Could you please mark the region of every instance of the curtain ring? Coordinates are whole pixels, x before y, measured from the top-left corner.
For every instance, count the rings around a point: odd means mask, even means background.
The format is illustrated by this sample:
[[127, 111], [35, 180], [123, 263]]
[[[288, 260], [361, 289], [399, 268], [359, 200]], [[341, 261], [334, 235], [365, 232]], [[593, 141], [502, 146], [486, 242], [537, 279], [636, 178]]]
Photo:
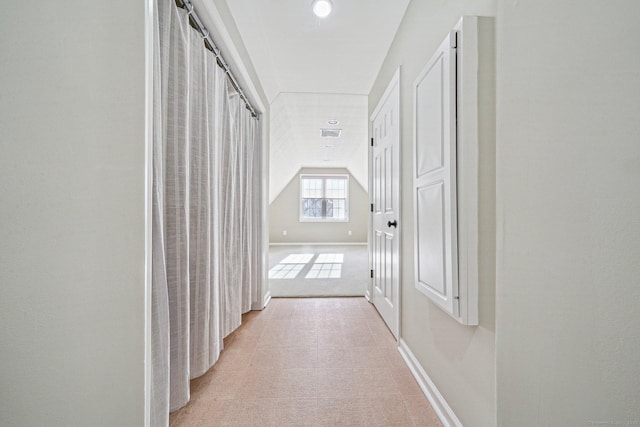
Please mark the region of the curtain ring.
[[202, 36], [205, 40], [206, 39], [209, 37], [209, 33], [208, 30], [204, 29], [202, 29]]

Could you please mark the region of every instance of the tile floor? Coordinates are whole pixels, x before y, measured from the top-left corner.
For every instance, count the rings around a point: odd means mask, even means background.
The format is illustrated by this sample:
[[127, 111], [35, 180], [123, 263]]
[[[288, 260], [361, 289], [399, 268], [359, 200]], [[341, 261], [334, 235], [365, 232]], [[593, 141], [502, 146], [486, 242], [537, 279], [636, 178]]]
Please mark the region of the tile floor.
[[225, 348], [219, 360], [209, 372], [191, 382], [191, 402], [186, 406], [170, 415], [170, 426], [441, 426], [440, 422], [396, 349], [396, 343], [375, 309], [363, 298], [274, 298], [263, 312], [251, 312], [243, 316], [243, 325], [225, 340]]

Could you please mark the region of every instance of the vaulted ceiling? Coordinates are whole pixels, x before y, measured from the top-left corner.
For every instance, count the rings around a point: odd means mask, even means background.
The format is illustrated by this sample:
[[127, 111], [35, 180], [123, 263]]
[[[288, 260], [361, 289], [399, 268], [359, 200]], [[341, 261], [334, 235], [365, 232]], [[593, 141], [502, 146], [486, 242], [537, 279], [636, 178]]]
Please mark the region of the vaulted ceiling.
[[327, 18], [321, 19], [312, 14], [311, 0], [226, 0], [270, 102], [281, 92], [334, 93], [368, 95], [370, 89], [388, 50], [410, 0], [333, 0], [334, 10]]
[[[367, 113], [367, 96], [314, 93], [280, 93], [271, 104], [270, 199], [270, 204], [302, 167], [331, 168], [346, 168], [363, 187], [367, 190], [367, 136], [368, 132]], [[321, 136], [321, 129], [341, 129], [341, 136], [337, 138]], [[340, 120], [337, 125], [331, 125], [327, 122], [332, 119]]]
[[[226, 0], [271, 106], [270, 165], [270, 202], [274, 199], [301, 167], [343, 167], [348, 169], [366, 189], [367, 185], [367, 97], [406, 10], [409, 0], [333, 0], [334, 10], [327, 18], [321, 19], [312, 14], [311, 0]], [[326, 122], [335, 118], [341, 123], [334, 127], [343, 129], [342, 137], [329, 143], [319, 138], [320, 128], [331, 127]]]

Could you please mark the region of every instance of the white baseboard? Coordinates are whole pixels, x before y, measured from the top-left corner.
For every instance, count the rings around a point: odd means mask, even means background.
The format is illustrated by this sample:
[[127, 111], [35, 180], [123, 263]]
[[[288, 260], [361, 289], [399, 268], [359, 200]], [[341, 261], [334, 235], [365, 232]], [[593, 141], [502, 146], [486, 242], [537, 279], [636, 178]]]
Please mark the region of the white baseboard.
[[462, 424], [426, 372], [416, 358], [404, 340], [400, 337], [398, 350], [402, 356], [422, 390], [432, 406], [434, 410], [445, 427], [463, 427]]
[[260, 311], [265, 309], [271, 298], [271, 294], [268, 290], [264, 297], [262, 302], [257, 302], [252, 304], [251, 310], [256, 311]]
[[367, 242], [272, 242], [268, 244], [271, 246], [348, 246], [363, 245], [367, 245]]
[[264, 297], [263, 304], [263, 309], [266, 308], [271, 299], [271, 292], [269, 291], [267, 291]]
[[368, 302], [369, 301], [371, 303], [373, 302], [371, 297], [371, 293], [368, 285], [367, 288], [365, 291], [365, 295], [364, 295]]

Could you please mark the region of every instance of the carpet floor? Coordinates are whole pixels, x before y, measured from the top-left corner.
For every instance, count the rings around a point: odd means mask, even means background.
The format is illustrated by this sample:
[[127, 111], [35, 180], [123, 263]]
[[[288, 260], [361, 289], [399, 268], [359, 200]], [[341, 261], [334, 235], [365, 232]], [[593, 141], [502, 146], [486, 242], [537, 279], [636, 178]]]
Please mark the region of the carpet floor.
[[368, 266], [368, 249], [366, 245], [338, 245], [334, 246], [318, 245], [289, 245], [285, 246], [271, 246], [269, 256], [269, 284], [272, 297], [315, 297], [338, 296], [363, 296], [369, 281]]
[[396, 341], [373, 306], [362, 298], [273, 298], [265, 310], [250, 312], [243, 316], [243, 324], [225, 340], [223, 350], [217, 363], [204, 375], [191, 381], [191, 401], [184, 407], [170, 415], [170, 426], [417, 426], [434, 427], [442, 425], [396, 348]]

